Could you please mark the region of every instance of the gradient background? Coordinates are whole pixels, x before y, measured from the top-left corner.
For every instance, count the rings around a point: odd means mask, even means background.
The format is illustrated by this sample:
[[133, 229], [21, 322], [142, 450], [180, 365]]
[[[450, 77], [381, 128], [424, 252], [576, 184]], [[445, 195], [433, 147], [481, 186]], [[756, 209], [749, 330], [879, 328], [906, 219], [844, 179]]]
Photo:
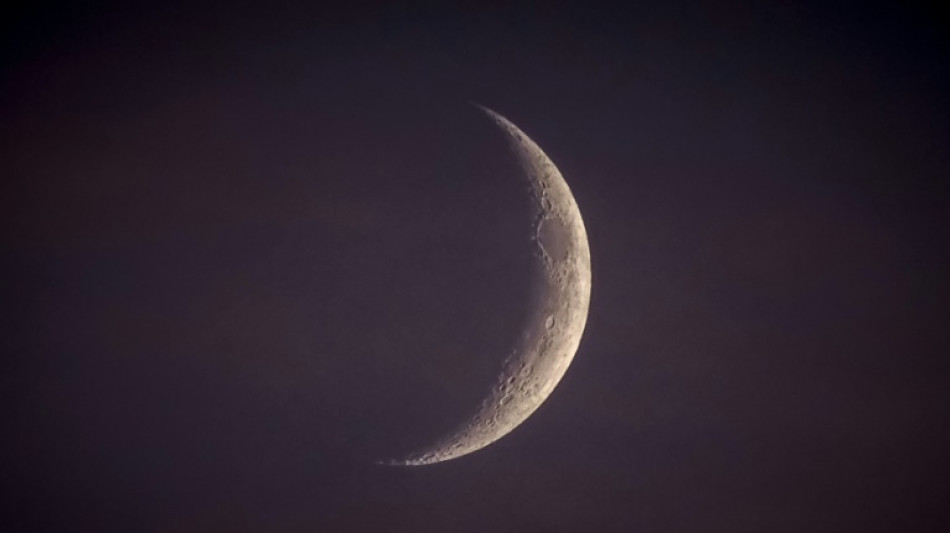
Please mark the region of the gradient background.
[[[2, 15], [0, 79], [0, 342], [1, 350], [3, 531], [771, 531], [947, 531], [949, 270], [950, 62], [946, 20], [923, 4], [662, 3], [607, 7], [548, 2], [502, 8], [459, 2], [450, 7], [304, 3], [123, 3], [20, 6]], [[525, 316], [527, 201], [501, 137], [466, 101], [494, 107], [531, 135], [562, 169], [582, 209], [591, 242], [594, 289], [588, 326], [576, 359], [554, 394], [526, 424], [488, 449], [459, 460], [424, 468], [381, 468], [372, 462], [426, 443], [475, 406]]]

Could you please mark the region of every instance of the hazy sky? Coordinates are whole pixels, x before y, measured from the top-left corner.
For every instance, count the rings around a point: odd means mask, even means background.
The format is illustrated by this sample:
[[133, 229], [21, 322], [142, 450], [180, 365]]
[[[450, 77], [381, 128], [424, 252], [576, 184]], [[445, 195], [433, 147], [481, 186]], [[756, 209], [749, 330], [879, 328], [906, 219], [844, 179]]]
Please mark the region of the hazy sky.
[[[941, 531], [946, 529], [947, 409], [950, 123], [947, 26], [932, 9], [892, 5], [661, 3], [607, 8], [548, 2], [501, 8], [474, 2], [423, 8], [361, 4], [152, 2], [25, 7], [3, 16], [0, 68], [0, 322], [3, 471], [5, 531], [662, 531]], [[474, 409], [518, 333], [526, 310], [528, 202], [502, 137], [468, 102], [491, 106], [532, 136], [560, 168], [576, 196], [589, 233], [594, 286], [588, 325], [575, 361], [550, 399], [521, 427], [484, 451], [422, 469], [379, 467], [373, 461], [425, 444]]]

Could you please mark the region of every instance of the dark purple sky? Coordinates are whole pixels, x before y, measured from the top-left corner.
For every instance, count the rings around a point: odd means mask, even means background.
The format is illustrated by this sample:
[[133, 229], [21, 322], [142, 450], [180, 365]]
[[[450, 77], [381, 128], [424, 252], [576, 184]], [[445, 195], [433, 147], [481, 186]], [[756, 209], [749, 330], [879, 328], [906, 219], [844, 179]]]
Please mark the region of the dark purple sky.
[[[946, 531], [947, 512], [950, 272], [950, 56], [946, 22], [924, 6], [681, 4], [589, 9], [542, 1], [531, 7], [383, 8], [351, 1], [331, 10], [320, 2], [167, 3], [29, 6], [3, 15], [0, 66], [0, 325], [3, 458], [3, 531], [434, 531], [803, 532]], [[428, 442], [475, 407], [526, 316], [528, 201], [501, 136], [467, 101], [497, 109], [533, 137], [558, 164], [575, 193], [588, 229], [594, 266], [590, 319], [576, 359], [556, 391], [535, 415], [505, 439], [471, 456], [427, 468], [395, 469], [372, 464]]]

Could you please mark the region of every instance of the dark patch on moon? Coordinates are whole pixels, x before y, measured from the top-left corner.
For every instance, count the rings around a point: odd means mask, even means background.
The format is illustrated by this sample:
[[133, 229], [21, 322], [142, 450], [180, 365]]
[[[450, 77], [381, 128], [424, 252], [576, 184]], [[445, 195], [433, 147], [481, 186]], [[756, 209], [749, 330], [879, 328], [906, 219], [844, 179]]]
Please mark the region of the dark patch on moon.
[[555, 263], [560, 262], [567, 259], [569, 248], [569, 233], [563, 223], [558, 218], [543, 218], [539, 224], [538, 231], [538, 242], [545, 254]]

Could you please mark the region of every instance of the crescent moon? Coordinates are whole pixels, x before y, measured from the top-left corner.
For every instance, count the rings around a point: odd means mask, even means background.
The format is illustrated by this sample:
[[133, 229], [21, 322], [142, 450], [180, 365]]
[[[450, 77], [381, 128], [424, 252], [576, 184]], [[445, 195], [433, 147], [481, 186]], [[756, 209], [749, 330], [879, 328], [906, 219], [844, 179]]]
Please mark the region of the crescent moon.
[[530, 311], [522, 334], [490, 392], [470, 419], [431, 446], [404, 459], [385, 462], [394, 465], [426, 465], [461, 457], [485, 447], [506, 435], [528, 418], [552, 392], [564, 375], [578, 348], [587, 319], [591, 287], [590, 253], [586, 230], [577, 204], [566, 182], [555, 165], [534, 141], [507, 119], [488, 108], [475, 104], [504, 132], [529, 184], [533, 214], [533, 269]]

